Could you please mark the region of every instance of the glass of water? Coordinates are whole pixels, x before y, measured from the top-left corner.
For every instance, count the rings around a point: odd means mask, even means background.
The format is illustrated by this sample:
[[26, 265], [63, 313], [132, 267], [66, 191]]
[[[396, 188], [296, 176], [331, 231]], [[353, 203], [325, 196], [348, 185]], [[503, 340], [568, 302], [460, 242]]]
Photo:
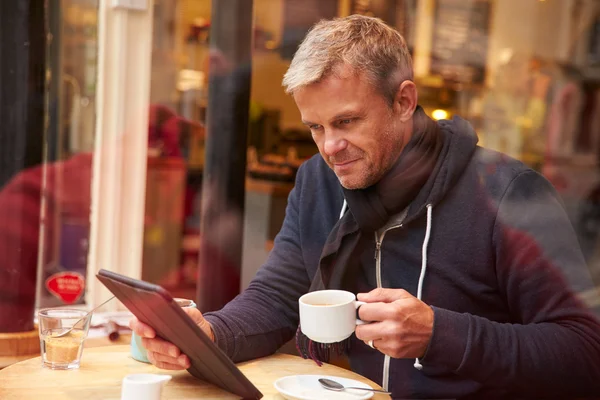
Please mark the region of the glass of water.
[[53, 369], [74, 369], [79, 368], [82, 354], [84, 341], [87, 336], [90, 324], [92, 314], [84, 310], [54, 308], [56, 309], [43, 309], [38, 312], [40, 342], [42, 363], [46, 367]]

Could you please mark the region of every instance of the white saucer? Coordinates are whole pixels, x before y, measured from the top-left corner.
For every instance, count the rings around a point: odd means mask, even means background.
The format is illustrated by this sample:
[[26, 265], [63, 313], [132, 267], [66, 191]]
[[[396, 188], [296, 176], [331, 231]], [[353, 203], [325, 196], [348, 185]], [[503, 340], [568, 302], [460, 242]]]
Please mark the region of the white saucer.
[[366, 384], [355, 380], [333, 376], [315, 375], [295, 375], [281, 378], [274, 382], [274, 386], [280, 393], [284, 397], [289, 400], [320, 400], [324, 399], [341, 400], [357, 400], [368, 399], [373, 396], [373, 392], [348, 389], [341, 392], [337, 392], [325, 389], [321, 385], [317, 380], [321, 378], [327, 378], [336, 381], [345, 386], [372, 388]]

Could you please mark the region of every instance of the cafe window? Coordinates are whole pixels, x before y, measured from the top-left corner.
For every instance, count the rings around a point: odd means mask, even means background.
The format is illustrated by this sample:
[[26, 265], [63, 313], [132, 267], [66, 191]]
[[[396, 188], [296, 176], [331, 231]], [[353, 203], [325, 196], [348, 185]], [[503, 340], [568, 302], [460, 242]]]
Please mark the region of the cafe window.
[[91, 228], [90, 223], [92, 172], [92, 153], [94, 149], [98, 42], [97, 38], [97, 0], [62, 0], [47, 3], [31, 1], [26, 6], [16, 1], [2, 5], [2, 67], [1, 78], [3, 90], [2, 110], [5, 123], [0, 134], [0, 176], [0, 278], [3, 296], [0, 300], [0, 333], [33, 330], [34, 308], [71, 305], [82, 306], [85, 302], [87, 263]]
[[[55, 287], [80, 288], [79, 273], [93, 303], [99, 304], [105, 294], [93, 277], [98, 268], [111, 268], [165, 286], [177, 297], [196, 298], [198, 281], [215, 279], [218, 274], [201, 268], [200, 263], [205, 240], [217, 235], [231, 240], [229, 247], [218, 252], [241, 252], [242, 257], [220, 258], [224, 263], [213, 268], [231, 269], [236, 277], [232, 295], [244, 289], [266, 259], [283, 221], [287, 201], [299, 164], [318, 152], [292, 98], [284, 93], [280, 83], [296, 47], [312, 24], [321, 19], [358, 13], [379, 17], [403, 33], [412, 54], [420, 104], [434, 120], [460, 115], [472, 123], [482, 145], [517, 158], [549, 178], [560, 194], [576, 231], [595, 283], [600, 285], [600, 209], [598, 156], [600, 149], [600, 31], [599, 2], [588, 0], [323, 0], [319, 1], [255, 0], [247, 15], [236, 9], [225, 15], [251, 21], [250, 35], [246, 38], [251, 54], [246, 132], [242, 130], [246, 171], [237, 177], [245, 188], [243, 209], [231, 211], [224, 224], [238, 232], [233, 236], [224, 231], [201, 232], [203, 201], [208, 202], [206, 176], [211, 77], [226, 69], [229, 60], [210, 46], [216, 23], [227, 34], [222, 21], [214, 21], [216, 2], [208, 0], [153, 0], [144, 11], [113, 7], [105, 1], [63, 0], [48, 7], [47, 145], [42, 168], [57, 198], [45, 198], [45, 216], [38, 238], [44, 242], [41, 256], [30, 259], [38, 273], [38, 306], [85, 302], [85, 294], [77, 292], [68, 299], [55, 294]], [[51, 280], [65, 272], [72, 274], [67, 280]], [[226, 38], [235, 47], [241, 36], [232, 36]], [[6, 192], [10, 178], [1, 182]]]

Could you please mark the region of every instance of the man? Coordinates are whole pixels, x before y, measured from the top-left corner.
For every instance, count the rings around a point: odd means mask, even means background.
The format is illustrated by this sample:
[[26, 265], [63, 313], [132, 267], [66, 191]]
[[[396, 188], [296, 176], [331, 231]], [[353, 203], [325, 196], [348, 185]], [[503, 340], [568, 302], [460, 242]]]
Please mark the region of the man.
[[[375, 18], [355, 16], [317, 23], [300, 46], [283, 81], [287, 91], [294, 97], [304, 123], [309, 127], [320, 153], [301, 166], [273, 252], [246, 291], [219, 311], [202, 316], [196, 309], [188, 313], [227, 355], [237, 362], [271, 354], [293, 337], [298, 325], [298, 298], [308, 291], [323, 288], [340, 288], [354, 291], [366, 304], [359, 309], [360, 318], [373, 323], [359, 326], [346, 349], [353, 370], [375, 381], [393, 393], [393, 398], [492, 398], [600, 396], [600, 324], [569, 287], [584, 280], [587, 271], [571, 227], [555, 191], [545, 179], [516, 160], [478, 147], [475, 133], [468, 123], [458, 118], [437, 123], [429, 119], [418, 105], [409, 52], [401, 35]], [[152, 362], [160, 368], [179, 369], [189, 366], [189, 359], [174, 346], [159, 339], [151, 328], [134, 319], [130, 325], [142, 337]]]

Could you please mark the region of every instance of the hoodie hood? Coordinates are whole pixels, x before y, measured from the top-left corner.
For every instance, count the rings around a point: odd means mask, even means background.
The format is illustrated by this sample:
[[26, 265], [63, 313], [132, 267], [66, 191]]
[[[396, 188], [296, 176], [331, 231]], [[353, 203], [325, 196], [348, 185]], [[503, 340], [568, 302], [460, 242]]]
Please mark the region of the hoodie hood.
[[469, 122], [459, 117], [455, 117], [451, 120], [444, 120], [438, 121], [441, 133], [444, 137], [444, 144], [434, 171], [410, 206], [407, 216], [405, 220], [407, 222], [424, 213], [428, 205], [434, 206], [441, 201], [444, 197], [454, 186], [463, 173], [470, 161], [477, 147], [478, 138], [473, 128]]

